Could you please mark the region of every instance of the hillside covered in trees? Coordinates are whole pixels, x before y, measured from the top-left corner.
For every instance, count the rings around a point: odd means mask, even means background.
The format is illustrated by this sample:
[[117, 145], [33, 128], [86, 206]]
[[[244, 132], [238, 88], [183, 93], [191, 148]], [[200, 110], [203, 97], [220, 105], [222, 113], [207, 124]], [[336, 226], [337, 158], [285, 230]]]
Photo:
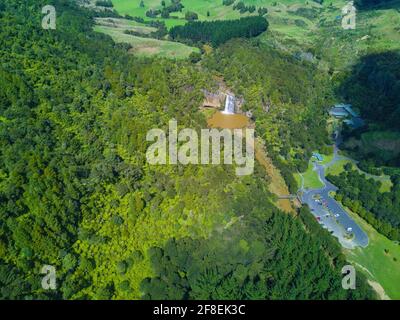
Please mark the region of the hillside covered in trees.
[[[153, 128], [166, 128], [170, 119], [175, 118], [180, 126], [200, 129], [206, 127], [206, 119], [199, 110], [203, 97], [202, 90], [211, 88], [209, 73], [186, 61], [159, 59], [141, 59], [127, 54], [125, 46], [117, 45], [109, 37], [92, 31], [93, 13], [64, 0], [52, 1], [57, 8], [57, 30], [42, 30], [41, 11], [47, 0], [6, 0], [0, 10], [0, 82], [0, 230], [0, 299], [110, 299], [169, 298], [300, 299], [367, 299], [376, 297], [362, 276], [358, 274], [357, 290], [345, 291], [341, 286], [341, 268], [346, 262], [335, 240], [326, 234], [320, 236], [308, 211], [301, 210], [299, 217], [279, 211], [273, 204], [275, 196], [268, 192], [268, 181], [262, 168], [258, 165], [253, 176], [237, 177], [232, 166], [149, 166], [144, 154], [149, 144], [145, 141], [146, 133]], [[258, 98], [271, 109], [272, 119], [262, 116], [263, 109], [255, 110], [260, 135], [268, 142], [278, 141], [273, 150], [285, 156], [287, 165], [300, 166], [306, 157], [298, 146], [309, 142], [311, 148], [318, 142], [325, 142], [322, 112], [314, 108], [321, 103], [315, 94], [326, 83], [315, 69], [271, 51], [262, 52], [257, 44], [240, 41], [229, 43], [210, 57], [206, 67], [224, 73], [229, 84], [245, 95], [250, 109]], [[53, 265], [57, 272], [57, 289], [48, 291], [41, 287], [42, 265]], [[310, 127], [296, 138], [295, 127], [305, 123]], [[286, 78], [267, 76], [277, 74], [286, 63]], [[270, 91], [258, 96], [264, 83], [271, 83]], [[237, 69], [228, 72], [229, 59], [238, 63]], [[266, 57], [271, 58], [258, 66], [244, 61], [261, 61]], [[301, 108], [301, 116], [295, 116], [294, 108]], [[283, 114], [288, 115], [288, 124], [284, 125]], [[274, 122], [273, 131], [266, 130]]]
[[296, 193], [299, 187], [293, 177], [293, 172], [306, 170], [313, 150], [319, 149], [323, 153], [331, 141], [326, 128], [327, 118], [326, 114], [327, 106], [333, 103], [333, 94], [329, 79], [325, 73], [321, 72], [310, 63], [300, 62], [292, 56], [272, 49], [256, 40], [238, 40], [232, 41], [216, 50], [215, 54], [205, 59], [205, 64], [208, 68], [216, 70], [221, 73], [226, 81], [238, 94], [243, 95], [245, 102], [243, 109], [252, 111], [257, 133], [263, 140], [270, 156], [281, 171], [291, 192]]
[[[253, 186], [243, 200], [251, 199], [257, 206], [235, 203], [237, 212], [247, 208], [247, 214], [242, 216], [240, 223], [229, 230], [222, 230], [204, 241], [189, 239], [169, 240], [163, 248], [155, 247], [150, 250], [150, 256], [156, 277], [144, 279], [141, 286], [145, 299], [216, 299], [220, 300], [233, 299], [247, 300], [282, 299], [367, 299], [375, 296], [365, 284], [365, 280], [362, 274], [357, 274], [359, 286], [356, 291], [346, 291], [341, 289], [341, 283], [337, 275], [337, 266], [344, 264], [345, 260], [339, 245], [326, 230], [322, 230], [309, 211], [305, 208], [301, 210], [301, 219], [294, 219], [273, 208], [269, 202], [262, 200], [260, 187]], [[304, 225], [308, 232], [304, 232]], [[326, 255], [320, 254], [326, 251]]]

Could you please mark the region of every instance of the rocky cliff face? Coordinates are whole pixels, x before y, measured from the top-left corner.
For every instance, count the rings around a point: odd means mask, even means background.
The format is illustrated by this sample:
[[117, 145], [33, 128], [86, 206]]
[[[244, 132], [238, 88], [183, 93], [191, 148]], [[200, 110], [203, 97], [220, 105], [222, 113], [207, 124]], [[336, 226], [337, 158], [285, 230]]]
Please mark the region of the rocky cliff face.
[[210, 92], [206, 90], [202, 90], [204, 94], [205, 98], [203, 102], [203, 107], [219, 108], [224, 105], [226, 96], [226, 94], [219, 90], [216, 93]]
[[241, 108], [245, 100], [241, 97], [237, 97], [231, 92], [232, 91], [219, 89], [215, 92], [211, 92], [206, 90], [201, 90], [204, 94], [204, 100], [202, 106], [202, 107], [207, 108], [211, 108], [224, 109], [227, 94], [228, 95], [232, 95], [235, 99], [235, 113], [241, 113]]

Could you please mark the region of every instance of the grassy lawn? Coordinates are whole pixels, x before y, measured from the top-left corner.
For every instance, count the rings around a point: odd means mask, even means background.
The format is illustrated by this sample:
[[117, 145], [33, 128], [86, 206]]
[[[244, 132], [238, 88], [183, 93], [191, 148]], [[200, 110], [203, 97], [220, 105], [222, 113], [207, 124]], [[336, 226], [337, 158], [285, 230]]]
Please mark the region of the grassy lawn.
[[326, 172], [325, 170], [326, 175], [330, 174], [331, 175], [338, 175], [344, 171], [344, 166], [348, 163], [352, 163], [352, 161], [345, 159], [341, 159], [343, 160], [340, 160], [331, 165], [332, 166], [327, 167]]
[[305, 188], [314, 189], [320, 188], [323, 187], [323, 183], [319, 180], [318, 173], [315, 171], [314, 170], [312, 163], [310, 163], [307, 170], [303, 175], [304, 180], [304, 184]]
[[[168, 28], [177, 25], [181, 25], [187, 22], [184, 18], [185, 13], [188, 11], [192, 11], [197, 13], [200, 20], [237, 19], [241, 16], [239, 12], [232, 9], [232, 6], [227, 7], [222, 5], [222, 1], [208, 0], [204, 0], [200, 1], [196, 0], [183, 0], [181, 1], [185, 8], [184, 8], [182, 12], [174, 12], [170, 14], [171, 18], [165, 19], [158, 17], [157, 20], [161, 20], [165, 22]], [[144, 7], [140, 8], [140, 0], [113, 0], [114, 7], [117, 12], [123, 15], [128, 14], [132, 16], [138, 16], [150, 21], [151, 18], [146, 17], [145, 13], [150, 9], [162, 9], [161, 0], [144, 0]], [[166, 0], [167, 6], [171, 1]], [[208, 11], [210, 14], [209, 18], [207, 15]]]
[[333, 152], [332, 154], [328, 155], [323, 155], [323, 160], [321, 162], [322, 165], [325, 165], [329, 163], [333, 160], [334, 156]]
[[131, 52], [136, 55], [141, 56], [159, 56], [169, 58], [183, 59], [188, 58], [191, 53], [195, 51], [198, 52], [199, 50], [198, 48], [190, 47], [181, 43], [161, 40], [150, 38], [145, 38], [124, 34], [122, 29], [105, 26], [96, 25], [94, 29], [95, 31], [100, 32], [107, 34], [111, 36], [115, 42], [120, 43], [128, 43], [132, 45]]
[[[294, 174], [294, 177], [297, 182], [299, 187], [301, 186], [301, 182], [302, 182], [301, 176], [302, 175], [304, 180], [304, 188], [309, 189], [315, 189], [323, 187], [323, 184], [319, 179], [317, 172], [313, 170], [313, 163], [310, 159], [308, 167], [306, 172], [300, 175], [299, 173]], [[324, 165], [330, 163], [332, 160], [334, 156], [333, 152], [332, 154], [328, 155], [323, 155], [323, 160], [319, 163]]]
[[[316, 189], [320, 188], [324, 186], [322, 182], [319, 180], [318, 173], [314, 170], [312, 162], [310, 161], [308, 168], [306, 172], [301, 174], [303, 176], [304, 182], [304, 188], [307, 189]], [[301, 179], [300, 174], [296, 173], [295, 176], [296, 181], [297, 181], [299, 186], [301, 186]]]
[[369, 279], [380, 284], [384, 289], [386, 294], [392, 299], [400, 299], [400, 245], [393, 242], [377, 232], [376, 230], [356, 214], [348, 210], [347, 210], [352, 217], [362, 228], [368, 235], [369, 239], [369, 245], [365, 248], [357, 248], [353, 250], [345, 250], [345, 253], [349, 262], [356, 264], [366, 275]]

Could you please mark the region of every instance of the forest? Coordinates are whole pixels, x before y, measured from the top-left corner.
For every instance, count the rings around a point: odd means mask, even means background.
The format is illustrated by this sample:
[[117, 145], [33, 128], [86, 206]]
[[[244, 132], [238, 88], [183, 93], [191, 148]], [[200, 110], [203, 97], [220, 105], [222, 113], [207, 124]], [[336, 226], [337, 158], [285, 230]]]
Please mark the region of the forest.
[[[236, 177], [233, 166], [151, 166], [146, 163], [146, 133], [153, 128], [166, 128], [170, 119], [175, 118], [181, 126], [199, 130], [206, 127], [206, 118], [199, 110], [205, 89], [212, 90], [209, 73], [188, 61], [138, 58], [128, 54], [125, 47], [115, 44], [110, 37], [92, 31], [94, 13], [63, 0], [51, 1], [57, 8], [57, 31], [41, 29], [41, 10], [48, 0], [4, 0], [0, 15], [0, 82], [0, 235], [0, 299], [69, 299], [212, 298], [259, 298], [372, 299], [376, 297], [361, 274], [356, 290], [346, 291], [341, 288], [341, 268], [346, 262], [335, 240], [317, 228], [306, 208], [301, 209], [298, 216], [279, 211], [274, 205], [275, 196], [268, 191], [268, 180], [262, 167], [256, 166], [254, 176]], [[207, 68], [223, 73], [229, 84], [246, 98], [248, 108], [256, 108], [255, 103], [261, 101], [271, 110], [268, 117], [263, 109], [255, 109], [260, 134], [286, 165], [301, 166], [307, 155], [300, 151], [300, 146], [307, 143], [311, 148], [326, 141], [323, 113], [316, 108], [323, 103], [315, 93], [324, 88], [325, 78], [312, 67], [270, 50], [263, 53], [256, 41], [238, 40], [221, 47], [206, 63]], [[57, 272], [57, 289], [48, 291], [41, 287], [42, 265], [53, 265]], [[299, 125], [309, 127], [300, 133], [295, 131]], [[234, 62], [238, 65], [230, 71], [227, 67]]]
[[326, 128], [327, 114], [327, 107], [333, 103], [333, 94], [329, 79], [326, 74], [320, 71], [312, 64], [299, 61], [291, 55], [273, 50], [266, 44], [254, 39], [255, 40], [234, 40], [218, 48], [215, 54], [205, 59], [204, 64], [211, 70], [216, 70], [223, 76], [225, 80], [245, 102], [243, 106], [244, 111], [251, 110], [256, 124], [256, 134], [262, 138], [269, 155], [280, 170], [291, 192], [296, 193], [299, 187], [292, 174], [297, 171], [304, 172], [307, 168], [309, 160], [314, 150], [321, 150], [332, 143]]
[[[144, 279], [141, 285], [145, 299], [167, 300], [176, 299], [198, 299], [202, 300], [213, 299], [221, 300], [234, 299], [249, 300], [282, 299], [286, 300], [325, 299], [371, 299], [374, 295], [366, 285], [362, 274], [357, 274], [360, 285], [356, 292], [342, 290], [337, 275], [338, 267], [346, 262], [339, 245], [326, 230], [322, 230], [306, 207], [301, 210], [301, 222], [281, 213], [259, 197], [259, 187], [254, 187], [253, 194], [248, 196], [257, 203], [254, 209], [245, 202], [234, 204], [239, 209], [247, 209], [239, 224], [232, 227], [235, 232], [222, 230], [206, 240], [195, 240], [188, 238], [169, 240], [164, 247], [154, 247], [150, 249], [150, 257], [156, 277]], [[286, 256], [286, 252], [297, 252], [293, 257]], [[305, 233], [301, 230], [305, 226], [312, 233]], [[326, 253], [321, 255], [321, 246]], [[242, 199], [247, 202], [247, 197]], [[244, 211], [238, 210], [238, 214]]]
[[328, 175], [327, 179], [339, 188], [335, 198], [340, 201], [347, 207], [361, 216], [378, 231], [390, 239], [400, 241], [400, 176], [391, 176], [392, 184], [390, 192], [380, 193], [379, 189], [382, 183], [371, 178], [366, 178], [366, 176], [353, 169], [351, 164], [347, 164], [344, 171], [339, 176]]
[[224, 43], [233, 38], [250, 38], [258, 35], [267, 30], [268, 26], [268, 22], [264, 17], [258, 16], [252, 16], [250, 17], [241, 18], [237, 20], [205, 21], [191, 21], [183, 26], [176, 26], [172, 28], [169, 33], [171, 38], [178, 41], [188, 42], [192, 44], [200, 44], [209, 43], [216, 47]]

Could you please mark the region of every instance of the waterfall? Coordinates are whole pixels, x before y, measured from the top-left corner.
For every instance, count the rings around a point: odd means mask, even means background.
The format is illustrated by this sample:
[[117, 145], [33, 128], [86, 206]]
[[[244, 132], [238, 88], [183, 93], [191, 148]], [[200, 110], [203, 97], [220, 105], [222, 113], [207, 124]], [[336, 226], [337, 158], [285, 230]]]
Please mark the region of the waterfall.
[[235, 114], [235, 97], [228, 94], [227, 95], [226, 97], [225, 108], [223, 112], [225, 114]]

